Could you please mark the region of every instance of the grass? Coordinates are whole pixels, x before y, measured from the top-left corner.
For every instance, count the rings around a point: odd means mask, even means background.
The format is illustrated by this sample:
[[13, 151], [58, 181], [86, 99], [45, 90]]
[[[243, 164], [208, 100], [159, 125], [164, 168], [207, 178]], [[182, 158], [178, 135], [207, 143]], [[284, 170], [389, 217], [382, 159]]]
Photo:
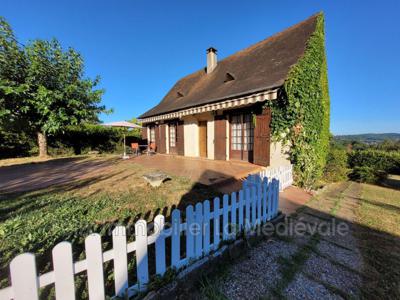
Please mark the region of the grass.
[[[5, 287], [8, 283], [7, 277], [8, 272], [7, 267], [12, 258], [23, 252], [31, 252], [36, 254], [39, 272], [45, 272], [52, 268], [50, 263], [51, 249], [59, 242], [65, 240], [73, 243], [74, 259], [84, 259], [83, 247], [85, 238], [89, 232], [97, 232], [103, 234], [104, 250], [111, 247], [111, 231], [116, 225], [121, 224], [128, 226], [134, 224], [138, 218], [143, 218], [151, 222], [157, 213], [162, 213], [168, 217], [174, 207], [182, 207], [219, 195], [215, 190], [192, 182], [186, 178], [173, 176], [159, 188], [151, 188], [141, 177], [150, 170], [132, 162], [123, 162], [108, 157], [103, 158], [86, 158], [70, 163], [74, 167], [78, 164], [86, 164], [88, 175], [83, 178], [72, 177], [68, 184], [58, 185], [30, 192], [22, 192], [0, 195], [0, 286]], [[64, 170], [66, 176], [70, 176], [68, 170]], [[25, 176], [30, 179], [35, 176]], [[127, 239], [132, 240], [133, 236]]]
[[400, 298], [400, 191], [398, 190], [372, 185], [362, 184], [363, 189], [358, 212], [358, 221], [361, 226], [358, 234], [358, 238], [364, 262], [364, 273], [371, 277], [364, 279], [362, 293], [365, 298]]

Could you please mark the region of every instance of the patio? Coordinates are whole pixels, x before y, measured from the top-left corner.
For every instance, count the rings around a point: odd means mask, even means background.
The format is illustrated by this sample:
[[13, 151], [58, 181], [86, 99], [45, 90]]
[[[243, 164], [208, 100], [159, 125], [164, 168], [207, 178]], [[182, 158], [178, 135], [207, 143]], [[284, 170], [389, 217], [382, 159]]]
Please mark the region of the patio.
[[218, 189], [224, 192], [226, 188], [235, 183], [249, 174], [261, 170], [261, 167], [256, 165], [244, 162], [221, 161], [186, 157], [159, 154], [151, 156], [143, 155], [130, 159], [129, 162], [136, 163], [151, 169], [156, 169], [164, 172], [168, 174], [190, 178], [192, 181], [206, 185], [218, 186]]

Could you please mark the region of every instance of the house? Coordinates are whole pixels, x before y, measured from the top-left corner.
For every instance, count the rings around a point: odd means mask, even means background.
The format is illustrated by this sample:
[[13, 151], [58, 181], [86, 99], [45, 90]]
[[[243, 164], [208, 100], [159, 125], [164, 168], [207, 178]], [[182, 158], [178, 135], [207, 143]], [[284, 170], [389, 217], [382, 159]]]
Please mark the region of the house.
[[160, 153], [198, 157], [219, 160], [235, 160], [244, 161], [264, 166], [277, 166], [289, 164], [286, 145], [284, 148], [280, 142], [272, 142], [270, 124], [272, 111], [264, 106], [266, 101], [278, 101], [284, 84], [290, 70], [304, 54], [308, 40], [315, 30], [318, 14], [306, 20], [256, 44], [218, 61], [216, 48], [207, 48], [206, 59], [206, 67], [179, 80], [165, 96], [160, 103], [139, 117], [144, 126], [143, 137], [156, 144], [156, 151]]

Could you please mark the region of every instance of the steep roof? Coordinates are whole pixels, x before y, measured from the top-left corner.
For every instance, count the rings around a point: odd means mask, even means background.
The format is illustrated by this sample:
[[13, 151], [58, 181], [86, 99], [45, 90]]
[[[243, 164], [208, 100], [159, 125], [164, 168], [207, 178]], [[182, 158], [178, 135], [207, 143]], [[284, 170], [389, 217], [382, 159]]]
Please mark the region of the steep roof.
[[[282, 86], [291, 67], [297, 62], [304, 52], [309, 38], [315, 30], [318, 14], [304, 21], [249, 47], [219, 61], [214, 71], [208, 74], [202, 69], [179, 80], [165, 96], [160, 103], [139, 117], [144, 118], [219, 101], [260, 91], [276, 88]], [[227, 73], [235, 79], [227, 81]]]

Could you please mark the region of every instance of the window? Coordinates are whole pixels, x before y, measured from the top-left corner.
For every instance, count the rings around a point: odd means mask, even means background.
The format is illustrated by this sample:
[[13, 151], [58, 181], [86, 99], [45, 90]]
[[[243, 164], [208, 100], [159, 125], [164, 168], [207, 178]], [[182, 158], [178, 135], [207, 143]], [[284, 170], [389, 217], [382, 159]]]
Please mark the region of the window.
[[230, 73], [226, 73], [224, 82], [228, 82], [234, 80], [235, 80], [234, 76]]
[[155, 127], [150, 127], [150, 142], [155, 142]]
[[233, 115], [235, 116], [232, 116], [231, 136], [232, 140], [231, 139], [232, 150], [242, 150], [242, 128], [241, 115]]
[[231, 119], [231, 149], [234, 150], [253, 151], [254, 135], [254, 126], [251, 114], [245, 114], [243, 115], [233, 115]]
[[169, 127], [169, 141], [170, 147], [176, 147], [176, 125], [174, 124], [170, 124]]

